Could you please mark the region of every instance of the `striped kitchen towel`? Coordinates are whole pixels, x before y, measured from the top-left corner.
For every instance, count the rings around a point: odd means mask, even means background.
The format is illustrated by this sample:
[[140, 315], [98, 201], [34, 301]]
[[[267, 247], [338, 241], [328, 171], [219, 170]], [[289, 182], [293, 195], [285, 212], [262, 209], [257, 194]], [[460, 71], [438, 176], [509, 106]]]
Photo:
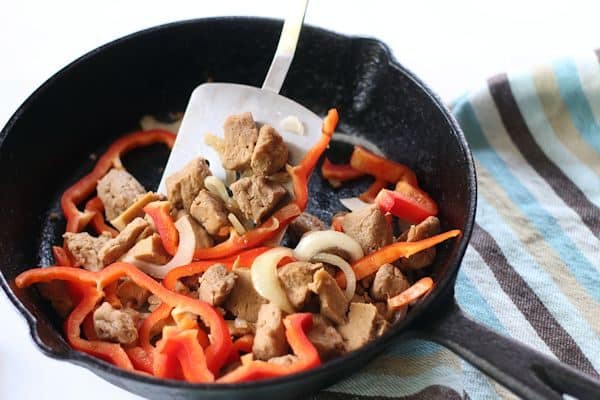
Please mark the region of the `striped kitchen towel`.
[[[600, 370], [600, 70], [599, 55], [591, 52], [580, 57], [559, 60], [524, 73], [497, 75], [477, 89], [460, 98], [453, 106], [453, 113], [464, 131], [473, 151], [478, 175], [479, 195], [475, 229], [458, 277], [455, 296], [463, 309], [480, 322], [503, 334], [521, 341], [548, 355], [597, 377]], [[480, 399], [515, 398], [509, 391], [442, 347], [423, 341], [411, 341], [397, 344], [363, 370], [317, 396], [321, 399], [343, 398]]]

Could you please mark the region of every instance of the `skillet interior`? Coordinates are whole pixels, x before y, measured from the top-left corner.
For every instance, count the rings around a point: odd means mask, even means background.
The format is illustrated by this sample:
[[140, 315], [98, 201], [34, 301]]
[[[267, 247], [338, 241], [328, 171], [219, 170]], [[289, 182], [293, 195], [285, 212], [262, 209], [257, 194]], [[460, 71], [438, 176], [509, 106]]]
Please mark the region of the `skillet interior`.
[[[282, 22], [260, 19], [222, 18], [182, 22], [155, 28], [126, 37], [94, 51], [59, 72], [32, 95], [16, 113], [0, 135], [0, 219], [7, 222], [0, 232], [0, 265], [6, 290], [13, 301], [28, 318], [36, 344], [49, 355], [82, 364], [116, 384], [148, 397], [181, 396], [256, 396], [281, 390], [301, 394], [333, 382], [361, 365], [376, 354], [418, 316], [418, 310], [381, 339], [350, 355], [316, 370], [269, 384], [259, 383], [247, 384], [245, 392], [229, 386], [198, 393], [200, 386], [142, 378], [137, 379], [107, 364], [70, 350], [62, 338], [59, 320], [34, 290], [17, 290], [13, 284], [15, 276], [27, 268], [51, 263], [50, 246], [60, 243], [65, 224], [62, 218], [55, 218], [62, 191], [94, 166], [89, 154], [100, 152], [120, 134], [135, 129], [141, 116], [183, 110], [193, 88], [208, 79], [259, 86], [267, 70]], [[467, 233], [462, 240], [441, 247], [434, 269], [439, 283], [435, 291], [450, 291], [470, 232], [474, 211], [474, 177], [469, 153], [456, 125], [437, 99], [417, 80], [394, 61], [384, 45], [376, 40], [346, 37], [311, 27], [304, 28], [294, 62], [281, 93], [321, 114], [334, 105], [341, 114], [340, 131], [361, 136], [376, 144], [390, 158], [406, 163], [416, 171], [421, 186], [437, 200], [444, 229], [459, 228]], [[310, 199], [309, 210], [328, 221], [331, 214], [342, 209], [336, 198], [358, 193], [369, 184], [365, 181], [352, 188], [335, 192], [315, 174], [311, 182], [311, 193], [320, 193]], [[157, 147], [132, 153], [125, 161], [147, 188], [155, 187], [160, 176], [159, 160], [166, 160], [166, 150]], [[348, 146], [336, 145], [329, 150], [331, 158], [338, 161], [347, 155]], [[449, 297], [431, 296], [419, 309], [430, 306], [432, 301], [445, 301]]]

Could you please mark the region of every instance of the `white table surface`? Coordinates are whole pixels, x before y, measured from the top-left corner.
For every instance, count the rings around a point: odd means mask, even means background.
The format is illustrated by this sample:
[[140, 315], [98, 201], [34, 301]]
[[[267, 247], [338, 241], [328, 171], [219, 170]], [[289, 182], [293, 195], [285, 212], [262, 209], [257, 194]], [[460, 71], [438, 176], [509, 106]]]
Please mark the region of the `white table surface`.
[[[309, 6], [305, 22], [343, 33], [375, 37], [387, 42], [399, 60], [418, 75], [445, 100], [449, 101], [493, 74], [507, 70], [526, 68], [547, 59], [600, 47], [597, 19], [600, 4], [591, 0], [549, 1], [506, 0], [498, 1], [456, 0], [452, 1], [313, 0]], [[229, 15], [254, 15], [280, 18], [285, 12], [285, 1], [200, 1], [114, 0], [92, 1], [48, 0], [5, 0], [0, 8], [0, 127], [4, 124], [29, 94], [58, 69], [89, 50], [123, 35], [158, 24], [190, 18]], [[105, 382], [84, 369], [44, 357], [32, 343], [25, 323], [2, 293], [0, 303], [0, 399], [103, 399], [134, 399], [139, 398]]]

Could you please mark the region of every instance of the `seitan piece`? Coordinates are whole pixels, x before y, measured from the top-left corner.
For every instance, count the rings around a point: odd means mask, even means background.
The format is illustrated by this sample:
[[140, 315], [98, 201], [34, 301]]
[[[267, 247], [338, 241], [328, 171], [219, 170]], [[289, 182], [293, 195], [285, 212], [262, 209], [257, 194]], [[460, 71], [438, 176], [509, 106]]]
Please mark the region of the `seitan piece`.
[[113, 168], [103, 177], [97, 182], [97, 193], [104, 206], [105, 210], [106, 219], [110, 221], [116, 218], [126, 210], [131, 205], [135, 202], [138, 197], [146, 193], [144, 187], [130, 174], [126, 170]]
[[328, 318], [337, 324], [343, 324], [345, 321], [345, 315], [348, 308], [348, 301], [335, 280], [323, 267], [314, 273], [313, 278], [313, 282], [309, 285], [309, 289], [318, 295], [320, 300], [320, 313]]
[[256, 292], [251, 280], [250, 270], [247, 268], [234, 268], [233, 271], [238, 277], [236, 283], [227, 300], [223, 303], [222, 307], [233, 314], [235, 317], [240, 318], [252, 323], [257, 321], [259, 310], [262, 304], [266, 303], [266, 300]]

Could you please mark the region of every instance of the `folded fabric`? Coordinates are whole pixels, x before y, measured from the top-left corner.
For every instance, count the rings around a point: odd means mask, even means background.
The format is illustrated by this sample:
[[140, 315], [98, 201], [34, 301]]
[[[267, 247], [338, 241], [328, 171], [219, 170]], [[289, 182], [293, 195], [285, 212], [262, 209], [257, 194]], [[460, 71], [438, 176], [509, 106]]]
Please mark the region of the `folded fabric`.
[[[479, 322], [595, 377], [599, 377], [600, 362], [600, 55], [592, 52], [579, 57], [560, 60], [523, 73], [497, 75], [456, 101], [452, 109], [472, 148], [478, 175], [478, 207], [474, 232], [457, 280], [456, 297], [461, 307]], [[478, 399], [516, 398], [509, 391], [442, 347], [429, 342], [413, 340], [396, 344], [364, 369], [316, 396], [320, 399], [370, 398], [455, 399], [465, 398]]]

